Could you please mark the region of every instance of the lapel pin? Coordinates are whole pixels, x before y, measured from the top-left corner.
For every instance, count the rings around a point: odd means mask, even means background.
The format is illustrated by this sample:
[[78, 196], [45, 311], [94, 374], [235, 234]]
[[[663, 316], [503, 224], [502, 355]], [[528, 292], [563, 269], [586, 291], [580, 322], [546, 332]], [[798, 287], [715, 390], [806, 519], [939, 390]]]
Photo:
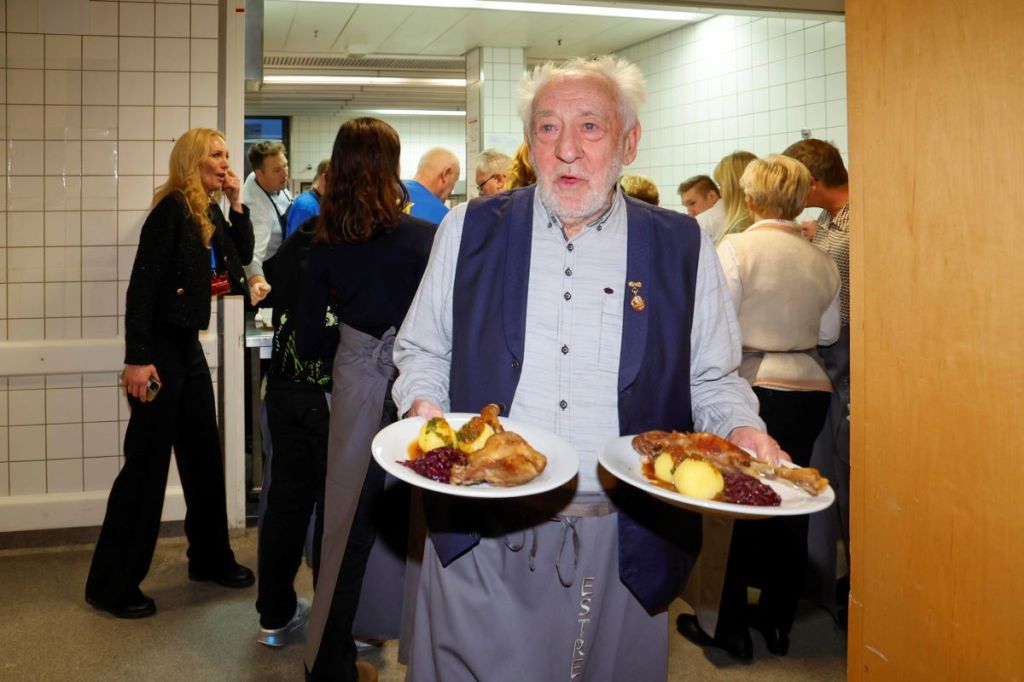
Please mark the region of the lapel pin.
[[630, 281], [626, 284], [631, 288], [633, 294], [630, 303], [631, 307], [637, 312], [641, 312], [646, 308], [646, 303], [643, 297], [639, 293], [639, 291], [642, 286], [642, 282], [638, 281]]

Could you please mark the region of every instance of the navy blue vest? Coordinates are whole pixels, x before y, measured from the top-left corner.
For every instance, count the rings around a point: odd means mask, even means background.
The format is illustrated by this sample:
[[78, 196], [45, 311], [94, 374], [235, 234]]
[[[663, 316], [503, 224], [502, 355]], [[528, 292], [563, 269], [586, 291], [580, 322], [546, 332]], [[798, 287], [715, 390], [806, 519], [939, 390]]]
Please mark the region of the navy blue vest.
[[[633, 434], [652, 429], [691, 430], [690, 381], [690, 341], [700, 240], [699, 228], [692, 218], [627, 198], [628, 243], [626, 276], [622, 284], [624, 313], [618, 384], [618, 409], [621, 434]], [[452, 411], [475, 412], [489, 402], [499, 403], [506, 416], [515, 396], [524, 354], [526, 311], [532, 232], [534, 186], [472, 201], [466, 215], [454, 285], [450, 398]], [[615, 495], [619, 510], [619, 576], [649, 611], [662, 610], [682, 590], [700, 545], [700, 519], [623, 485]], [[434, 499], [429, 517], [432, 539], [444, 566], [477, 544], [480, 535], [466, 522], [449, 523], [452, 514], [437, 514], [444, 503]], [[641, 312], [633, 309], [627, 281], [639, 281], [646, 306]]]

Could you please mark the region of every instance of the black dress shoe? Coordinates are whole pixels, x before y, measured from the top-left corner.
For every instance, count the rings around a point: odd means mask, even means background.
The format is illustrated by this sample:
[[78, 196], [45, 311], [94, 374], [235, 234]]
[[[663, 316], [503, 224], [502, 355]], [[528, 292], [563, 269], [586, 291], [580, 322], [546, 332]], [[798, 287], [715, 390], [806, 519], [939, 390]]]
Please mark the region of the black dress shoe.
[[236, 564], [234, 568], [223, 573], [215, 574], [210, 574], [202, 573], [197, 571], [189, 570], [188, 576], [190, 580], [202, 582], [207, 581], [212, 581], [225, 587], [234, 588], [244, 588], [252, 586], [255, 581], [255, 577], [253, 573], [249, 568]]
[[732, 657], [742, 662], [750, 662], [753, 658], [753, 646], [749, 633], [746, 628], [724, 633], [716, 633], [716, 637], [712, 637], [702, 630], [695, 615], [682, 614], [677, 617], [677, 629], [683, 637], [699, 646], [723, 649]]
[[770, 653], [780, 656], [784, 656], [788, 654], [789, 646], [790, 643], [788, 633], [774, 627], [762, 627], [754, 626], [764, 638], [766, 647]]
[[137, 589], [135, 594], [122, 604], [117, 606], [106, 604], [86, 596], [87, 603], [98, 610], [109, 612], [116, 617], [124, 619], [138, 619], [153, 616], [156, 612], [155, 602]]

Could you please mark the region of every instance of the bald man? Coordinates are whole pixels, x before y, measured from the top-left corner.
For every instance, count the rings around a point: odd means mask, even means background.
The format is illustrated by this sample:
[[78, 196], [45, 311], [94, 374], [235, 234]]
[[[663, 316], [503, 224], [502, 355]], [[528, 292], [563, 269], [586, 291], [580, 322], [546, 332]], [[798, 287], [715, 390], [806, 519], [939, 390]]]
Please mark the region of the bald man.
[[427, 151], [420, 159], [414, 179], [404, 181], [410, 196], [410, 202], [405, 210], [412, 215], [436, 224], [440, 223], [449, 210], [444, 203], [452, 192], [461, 172], [460, 160], [452, 151], [438, 146]]

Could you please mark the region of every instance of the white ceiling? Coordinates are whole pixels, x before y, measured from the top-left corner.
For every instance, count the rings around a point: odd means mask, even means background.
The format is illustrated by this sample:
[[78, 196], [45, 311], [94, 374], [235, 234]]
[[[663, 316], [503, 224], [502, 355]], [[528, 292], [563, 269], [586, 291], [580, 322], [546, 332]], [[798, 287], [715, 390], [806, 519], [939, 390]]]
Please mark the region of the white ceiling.
[[[345, 75], [396, 75], [464, 78], [463, 54], [476, 47], [523, 47], [529, 62], [614, 51], [677, 29], [691, 22], [471, 9], [449, 9], [286, 0], [264, 0], [264, 74], [309, 73]], [[280, 115], [380, 108], [425, 108], [464, 109], [465, 96], [462, 88], [411, 88], [407, 86], [303, 86], [264, 84], [260, 91], [247, 93], [247, 113]]]
[[[263, 4], [263, 62], [265, 74], [379, 75], [448, 78], [464, 78], [464, 54], [476, 47], [523, 47], [528, 63], [616, 51], [682, 27], [693, 22], [473, 9], [444, 9], [424, 7], [412, 0], [407, 5], [377, 4], [324, 0], [247, 0]], [[392, 86], [307, 86], [264, 84], [261, 90], [246, 94], [246, 111], [251, 114], [278, 115], [403, 108], [426, 109], [465, 109], [465, 96], [463, 88]], [[622, 8], [640, 8], [702, 13], [706, 16], [721, 12], [770, 15], [786, 12], [791, 16], [842, 15], [845, 0], [698, 0], [690, 3], [673, 0], [616, 1], [592, 0], [558, 0], [565, 3]], [[536, 0], [526, 0], [540, 5], [551, 4]]]

